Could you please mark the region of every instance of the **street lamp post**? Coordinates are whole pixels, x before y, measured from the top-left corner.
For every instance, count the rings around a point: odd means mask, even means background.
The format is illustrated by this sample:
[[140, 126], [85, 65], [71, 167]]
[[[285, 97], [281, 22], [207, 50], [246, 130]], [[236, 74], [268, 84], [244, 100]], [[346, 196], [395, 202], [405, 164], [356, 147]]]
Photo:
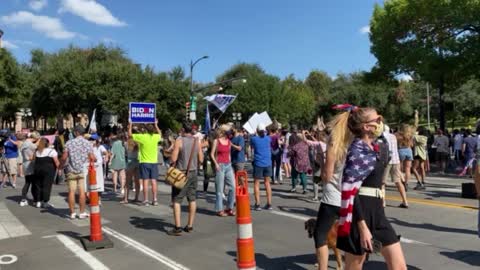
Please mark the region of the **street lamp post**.
[[30, 108], [20, 108], [20, 110], [19, 110], [22, 115], [22, 118], [25, 119], [26, 123], [26, 128], [29, 128], [29, 119], [32, 115], [32, 112]]
[[189, 115], [190, 120], [195, 120], [196, 118], [195, 112], [196, 110], [196, 105], [193, 86], [193, 70], [196, 64], [202, 60], [209, 58], [210, 57], [206, 55], [200, 58], [195, 61], [192, 60], [190, 64], [190, 103], [191, 101], [190, 108], [190, 117]]
[[3, 30], [0, 29], [0, 48], [2, 48], [2, 38], [4, 33]]

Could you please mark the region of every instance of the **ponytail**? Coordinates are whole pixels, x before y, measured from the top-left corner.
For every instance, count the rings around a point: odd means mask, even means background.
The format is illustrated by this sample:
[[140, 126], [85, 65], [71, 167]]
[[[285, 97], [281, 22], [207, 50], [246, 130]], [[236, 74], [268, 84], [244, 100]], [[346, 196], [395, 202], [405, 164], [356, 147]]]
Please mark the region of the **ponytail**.
[[349, 146], [352, 141], [354, 137], [352, 133], [349, 128], [349, 121], [351, 110], [337, 114], [333, 120], [328, 123], [328, 127], [329, 127], [331, 131], [328, 148], [327, 147], [328, 151], [332, 151], [336, 162], [344, 160]]

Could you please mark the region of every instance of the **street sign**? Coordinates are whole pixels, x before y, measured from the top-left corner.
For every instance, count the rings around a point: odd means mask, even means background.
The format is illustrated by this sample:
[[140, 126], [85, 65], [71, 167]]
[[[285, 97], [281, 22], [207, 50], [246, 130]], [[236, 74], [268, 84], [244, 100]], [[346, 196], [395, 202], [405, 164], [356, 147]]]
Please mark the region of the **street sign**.
[[129, 102], [129, 106], [130, 113], [129, 117], [131, 122], [134, 123], [155, 123], [156, 115], [156, 105], [157, 104], [153, 103]]

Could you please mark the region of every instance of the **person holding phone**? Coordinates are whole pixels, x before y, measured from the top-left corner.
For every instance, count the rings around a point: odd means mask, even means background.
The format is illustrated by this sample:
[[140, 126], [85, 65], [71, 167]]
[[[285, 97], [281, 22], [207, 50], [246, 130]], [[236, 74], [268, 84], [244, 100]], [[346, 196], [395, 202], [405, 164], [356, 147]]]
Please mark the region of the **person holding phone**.
[[[379, 252], [384, 256], [389, 270], [406, 270], [406, 264], [399, 238], [386, 217], [383, 206], [384, 195], [381, 189], [385, 168], [389, 162], [389, 154], [388, 143], [383, 139], [378, 139], [382, 134], [384, 130], [383, 118], [372, 108], [361, 108], [354, 106], [340, 105], [346, 107], [348, 113], [344, 114], [339, 124], [344, 132], [340, 134], [342, 138], [354, 138], [348, 149], [345, 166], [343, 173], [341, 187], [341, 203], [337, 243], [337, 248], [345, 252], [345, 270], [361, 270], [367, 253]], [[344, 144], [348, 144], [348, 140], [344, 140]]]

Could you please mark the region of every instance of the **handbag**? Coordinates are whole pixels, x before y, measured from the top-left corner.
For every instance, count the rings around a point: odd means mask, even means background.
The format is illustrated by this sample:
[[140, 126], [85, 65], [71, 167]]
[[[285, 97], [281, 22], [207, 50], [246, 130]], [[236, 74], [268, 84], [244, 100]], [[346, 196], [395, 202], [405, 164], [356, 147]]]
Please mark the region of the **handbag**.
[[185, 173], [177, 168], [176, 169], [176, 164], [168, 169], [166, 176], [166, 181], [171, 185], [177, 188], [178, 189], [183, 189], [183, 188], [188, 180], [188, 175], [194, 151], [196, 144], [196, 139], [194, 139], [194, 143], [192, 145], [191, 151], [189, 159]]

